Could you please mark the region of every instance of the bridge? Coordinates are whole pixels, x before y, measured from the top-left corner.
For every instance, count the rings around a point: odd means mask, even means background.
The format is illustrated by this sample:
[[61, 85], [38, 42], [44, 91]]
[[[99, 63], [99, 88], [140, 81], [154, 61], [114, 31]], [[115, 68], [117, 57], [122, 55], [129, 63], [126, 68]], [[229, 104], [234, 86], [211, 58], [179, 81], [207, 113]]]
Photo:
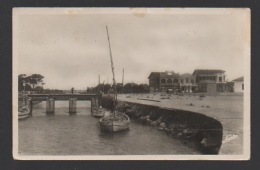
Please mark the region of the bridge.
[[30, 102], [29, 103], [31, 109], [31, 113], [32, 113], [33, 107], [33, 102], [36, 101], [46, 101], [46, 113], [49, 114], [53, 114], [55, 111], [55, 101], [69, 101], [69, 113], [76, 113], [76, 104], [77, 100], [84, 101], [84, 100], [91, 101], [91, 111], [93, 107], [98, 107], [101, 105], [102, 95], [100, 94], [29, 94], [27, 95], [28, 97]]

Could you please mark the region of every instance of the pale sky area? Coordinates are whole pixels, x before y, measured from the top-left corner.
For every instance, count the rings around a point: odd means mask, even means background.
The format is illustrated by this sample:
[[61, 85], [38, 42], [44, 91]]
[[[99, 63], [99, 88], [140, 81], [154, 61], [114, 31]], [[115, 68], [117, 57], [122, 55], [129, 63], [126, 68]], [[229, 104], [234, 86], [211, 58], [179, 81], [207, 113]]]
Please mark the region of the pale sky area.
[[244, 75], [245, 37], [248, 25], [245, 12], [241, 10], [234, 10], [222, 12], [215, 9], [215, 12], [208, 13], [203, 10], [196, 10], [193, 12], [186, 9], [180, 10], [183, 12], [164, 12], [164, 10], [153, 14], [151, 8], [147, 14], [132, 14], [131, 10], [125, 8], [126, 13], [112, 13], [118, 9], [112, 9], [105, 13], [103, 8], [94, 10], [101, 12], [85, 13], [82, 8], [80, 13], [76, 12], [59, 12], [59, 14], [49, 14], [47, 9], [43, 14], [19, 14], [14, 24], [17, 38], [17, 45], [15, 49], [17, 53], [18, 60], [18, 74], [26, 74], [28, 75], [36, 73], [44, 76], [45, 88], [58, 89], [69, 89], [73, 87], [77, 90], [84, 90], [88, 87], [98, 84], [98, 77], [100, 74], [101, 84], [103, 81], [112, 83], [112, 75], [109, 54], [109, 50], [106, 29], [106, 25], [108, 26], [114, 62], [117, 83], [122, 81], [122, 70], [125, 69], [125, 79], [124, 83], [132, 82], [139, 83], [148, 83], [148, 77], [151, 72], [171, 70], [180, 74], [187, 73], [193, 73], [194, 69], [221, 69], [226, 71], [226, 76], [229, 81]]

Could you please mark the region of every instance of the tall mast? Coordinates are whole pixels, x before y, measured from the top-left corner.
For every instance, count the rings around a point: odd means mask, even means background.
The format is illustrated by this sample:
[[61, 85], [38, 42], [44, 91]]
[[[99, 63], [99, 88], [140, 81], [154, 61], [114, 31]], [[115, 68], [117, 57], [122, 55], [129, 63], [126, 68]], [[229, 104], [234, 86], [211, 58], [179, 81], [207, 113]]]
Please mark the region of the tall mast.
[[123, 94], [124, 81], [124, 67], [123, 69], [122, 82], [122, 92]]
[[114, 110], [115, 110], [117, 98], [117, 94], [116, 83], [115, 79], [114, 68], [112, 54], [110, 42], [109, 36], [108, 27], [106, 26], [108, 40], [109, 44], [110, 56], [111, 65], [113, 77], [113, 81], [114, 95], [114, 101], [113, 102], [114, 106]]
[[123, 71], [122, 82], [122, 86], [124, 86], [124, 74], [125, 70], [124, 72], [125, 69], [123, 67]]

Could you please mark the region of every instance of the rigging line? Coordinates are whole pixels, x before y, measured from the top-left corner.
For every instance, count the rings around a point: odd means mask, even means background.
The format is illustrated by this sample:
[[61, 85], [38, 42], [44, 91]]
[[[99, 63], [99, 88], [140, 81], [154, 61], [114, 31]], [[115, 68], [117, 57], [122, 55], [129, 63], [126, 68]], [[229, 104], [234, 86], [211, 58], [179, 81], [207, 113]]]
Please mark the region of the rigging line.
[[116, 84], [115, 80], [114, 67], [113, 63], [112, 52], [111, 48], [109, 34], [107, 25], [106, 27], [108, 40], [109, 44], [110, 56], [111, 67], [113, 76], [113, 81], [114, 95], [114, 103], [113, 101], [114, 105], [114, 110], [115, 110], [117, 98]]

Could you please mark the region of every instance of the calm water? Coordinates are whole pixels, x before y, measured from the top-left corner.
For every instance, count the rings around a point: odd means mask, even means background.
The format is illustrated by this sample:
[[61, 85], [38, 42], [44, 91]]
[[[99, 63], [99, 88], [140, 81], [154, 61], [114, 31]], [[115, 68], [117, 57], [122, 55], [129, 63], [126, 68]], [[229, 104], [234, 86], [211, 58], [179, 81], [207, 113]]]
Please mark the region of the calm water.
[[185, 145], [180, 141], [167, 136], [164, 132], [160, 131], [153, 127], [148, 126], [144, 126], [138, 123], [131, 121], [130, 130], [117, 133], [108, 133], [100, 132], [99, 119], [91, 116], [90, 107], [90, 103], [86, 101], [77, 101], [77, 114], [70, 116], [68, 112], [68, 102], [55, 102], [55, 115], [51, 116], [46, 116], [45, 111], [46, 104], [45, 101], [34, 106], [33, 117], [25, 120], [19, 121], [19, 154], [24, 155], [112, 155], [130, 155], [165, 154], [163, 155], [172, 154], [200, 154], [198, 151]]

